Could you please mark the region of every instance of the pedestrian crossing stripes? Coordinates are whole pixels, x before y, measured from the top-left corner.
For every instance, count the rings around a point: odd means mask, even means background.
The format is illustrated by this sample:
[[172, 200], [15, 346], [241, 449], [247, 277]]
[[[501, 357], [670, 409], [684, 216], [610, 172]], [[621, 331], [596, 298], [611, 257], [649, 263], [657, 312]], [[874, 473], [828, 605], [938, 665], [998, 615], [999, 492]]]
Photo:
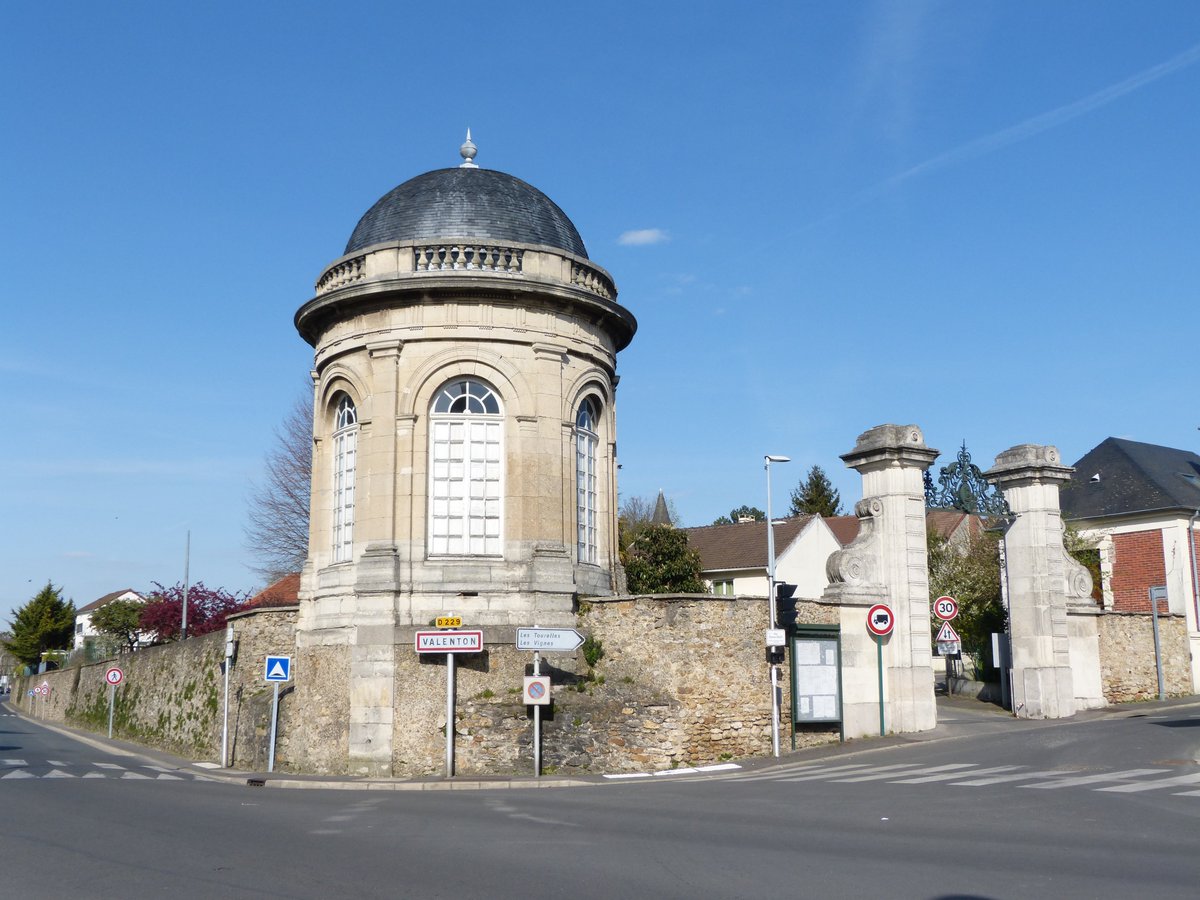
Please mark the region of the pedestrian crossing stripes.
[[918, 763], [899, 763], [880, 765], [869, 763], [808, 763], [787, 765], [763, 771], [710, 776], [707, 780], [766, 781], [782, 784], [800, 784], [819, 781], [839, 785], [878, 783], [920, 785], [933, 784], [958, 788], [974, 788], [1002, 785], [1023, 789], [1050, 790], [1080, 788], [1109, 793], [1134, 793], [1157, 790], [1167, 791], [1177, 796], [1200, 797], [1200, 760], [1194, 770], [1179, 774], [1179, 768], [1139, 768], [1101, 772], [1068, 768], [1035, 770], [1019, 765], [984, 766], [968, 762], [925, 765]]
[[[47, 779], [98, 779], [171, 781], [194, 780], [194, 776], [186, 771], [174, 775], [172, 770], [159, 766], [146, 764], [134, 767], [127, 767], [111, 763], [99, 762], [70, 763], [59, 760], [28, 761], [20, 758], [2, 758], [0, 762], [0, 780]], [[137, 769], [148, 770], [143, 773]]]

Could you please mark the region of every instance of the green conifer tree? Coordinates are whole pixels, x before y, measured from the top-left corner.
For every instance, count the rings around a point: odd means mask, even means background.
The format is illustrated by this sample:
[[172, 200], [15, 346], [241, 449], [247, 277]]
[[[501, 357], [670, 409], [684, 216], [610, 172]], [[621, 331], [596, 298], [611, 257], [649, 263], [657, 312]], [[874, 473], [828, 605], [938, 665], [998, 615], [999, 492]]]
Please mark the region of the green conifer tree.
[[820, 466], [814, 465], [810, 470], [805, 480], [798, 485], [791, 493], [791, 516], [815, 514], [825, 517], [837, 516], [842, 514], [839, 492], [833, 488], [831, 481]]
[[42, 590], [16, 612], [11, 624], [11, 638], [4, 643], [7, 649], [23, 663], [33, 666], [37, 665], [45, 651], [67, 649], [73, 638], [76, 610], [72, 601], [62, 599], [61, 590], [49, 582]]

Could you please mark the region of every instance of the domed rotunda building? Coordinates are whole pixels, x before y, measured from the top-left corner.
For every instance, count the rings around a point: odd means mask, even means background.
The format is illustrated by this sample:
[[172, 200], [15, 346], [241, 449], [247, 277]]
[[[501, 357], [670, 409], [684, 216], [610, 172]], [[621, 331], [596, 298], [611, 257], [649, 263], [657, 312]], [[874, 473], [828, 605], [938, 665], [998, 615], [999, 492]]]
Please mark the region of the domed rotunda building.
[[350, 771], [386, 771], [396, 696], [395, 654], [412, 654], [412, 631], [443, 615], [461, 615], [466, 627], [572, 624], [576, 598], [614, 593], [622, 580], [618, 557], [615, 398], [617, 353], [633, 339], [637, 321], [619, 303], [611, 275], [590, 260], [575, 225], [547, 195], [514, 176], [476, 166], [469, 133], [461, 166], [424, 173], [391, 190], [361, 217], [344, 252], [319, 275], [315, 294], [294, 316], [300, 335], [314, 347], [314, 440], [309, 552], [302, 576], [297, 634], [297, 689], [326, 663], [325, 682], [343, 682], [348, 707]]

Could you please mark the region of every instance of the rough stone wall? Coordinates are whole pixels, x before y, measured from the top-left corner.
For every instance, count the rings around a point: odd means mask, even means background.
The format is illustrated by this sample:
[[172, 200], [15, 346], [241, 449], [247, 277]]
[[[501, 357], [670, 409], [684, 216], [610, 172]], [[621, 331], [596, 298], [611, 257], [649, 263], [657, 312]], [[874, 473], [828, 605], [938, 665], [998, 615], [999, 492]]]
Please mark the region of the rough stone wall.
[[[543, 772], [570, 773], [651, 771], [771, 753], [770, 702], [765, 651], [766, 605], [762, 599], [685, 595], [594, 600], [583, 605], [577, 627], [596, 641], [604, 654], [590, 668], [583, 653], [543, 654], [542, 673], [551, 675], [553, 707], [543, 709]], [[236, 768], [265, 771], [272, 687], [262, 679], [266, 655], [292, 655], [295, 681], [282, 690], [276, 770], [342, 774], [347, 770], [349, 715], [349, 648], [343, 644], [294, 647], [295, 608], [271, 608], [232, 618], [239, 653], [230, 674], [231, 755]], [[127, 683], [118, 689], [114, 735], [198, 759], [218, 760], [221, 740], [223, 632], [122, 656]], [[533, 711], [522, 703], [522, 677], [531, 671], [532, 653], [515, 650], [515, 627], [485, 627], [486, 653], [456, 658], [456, 772], [460, 775], [533, 773]], [[443, 773], [446, 673], [444, 655], [417, 656], [409, 636], [398, 634], [393, 769], [395, 776]], [[19, 697], [44, 679], [52, 684], [45, 717], [102, 732], [107, 728], [106, 663], [26, 679], [14, 688]], [[836, 610], [799, 600], [794, 618], [804, 623], [833, 622]], [[788, 667], [780, 664], [782, 703], [781, 742], [789, 744]], [[797, 734], [801, 745], [837, 740], [837, 728], [820, 726]]]
[[343, 774], [348, 772], [350, 647], [343, 645], [314, 645], [297, 646], [292, 663], [297, 669], [295, 688], [281, 697], [279, 736], [276, 751], [276, 768], [280, 770]]
[[[1102, 683], [1105, 699], [1112, 703], [1156, 699], [1158, 695], [1152, 619], [1149, 614], [1107, 613], [1099, 618], [1099, 640]], [[1184, 616], [1179, 615], [1159, 615], [1159, 629], [1165, 692], [1172, 696], [1189, 695], [1191, 691], [1189, 647]]]
[[[265, 681], [265, 658], [270, 655], [292, 656], [292, 683], [281, 685], [279, 734], [286, 734], [283, 723], [291, 704], [292, 687], [299, 663], [295, 651], [295, 624], [298, 606], [260, 608], [231, 616], [229, 621], [238, 644], [236, 659], [230, 671], [229, 734], [229, 749], [231, 766], [254, 770], [266, 770], [269, 754], [270, 719], [273, 685]], [[276, 747], [277, 767], [279, 762], [281, 740]]]
[[[224, 631], [146, 649], [101, 663], [28, 677], [15, 688], [24, 697], [25, 691], [44, 680], [52, 686], [45, 706], [34, 705], [35, 716], [106, 734], [108, 718], [108, 689], [103, 673], [115, 663], [123, 669], [125, 680], [115, 691], [113, 737], [161, 748], [192, 759], [218, 761], [220, 754], [223, 711], [223, 687]], [[271, 688], [263, 682], [263, 663], [266, 654], [288, 654], [293, 643], [295, 608], [267, 608], [236, 617], [233, 622], [239, 643], [238, 657], [230, 672], [230, 733], [237, 766], [264, 768]]]

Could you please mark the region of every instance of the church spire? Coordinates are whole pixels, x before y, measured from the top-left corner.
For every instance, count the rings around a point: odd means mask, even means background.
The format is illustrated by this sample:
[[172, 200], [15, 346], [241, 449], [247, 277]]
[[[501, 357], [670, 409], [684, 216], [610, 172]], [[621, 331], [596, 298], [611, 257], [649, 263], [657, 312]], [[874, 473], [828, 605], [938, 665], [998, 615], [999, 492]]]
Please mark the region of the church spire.
[[673, 525], [663, 491], [661, 489], [658, 493], [656, 504], [651, 520], [651, 524], [656, 526], [663, 525], [669, 527], [673, 527]]

